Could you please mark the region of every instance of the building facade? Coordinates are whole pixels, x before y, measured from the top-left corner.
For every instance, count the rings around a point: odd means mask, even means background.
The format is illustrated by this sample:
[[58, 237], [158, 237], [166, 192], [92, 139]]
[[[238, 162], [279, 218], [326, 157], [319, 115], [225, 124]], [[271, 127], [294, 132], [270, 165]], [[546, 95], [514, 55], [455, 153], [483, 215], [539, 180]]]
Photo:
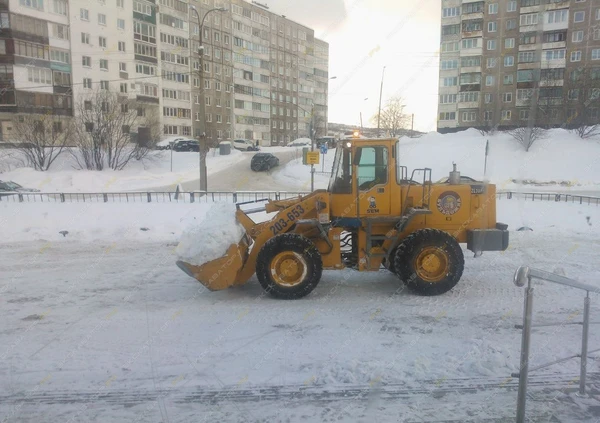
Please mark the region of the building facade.
[[[310, 119], [316, 124], [316, 134], [326, 134], [328, 81], [328, 44], [314, 37], [314, 31], [272, 11], [265, 5], [237, 0], [0, 0], [0, 118], [1, 140], [11, 141], [12, 122], [21, 112], [73, 116], [81, 98], [101, 88], [139, 101], [139, 113], [159, 119], [164, 137], [180, 136], [187, 137], [198, 136], [202, 127], [209, 142], [238, 138], [260, 140], [262, 145], [283, 144], [299, 137], [308, 136]], [[203, 21], [202, 46], [200, 50], [199, 20]], [[206, 12], [217, 7], [226, 8], [225, 12]], [[200, 69], [200, 51], [203, 55]]]
[[504, 0], [490, 1], [442, 0], [438, 119], [438, 132], [449, 132], [472, 127], [488, 128], [493, 127], [510, 129], [530, 124], [550, 127], [600, 123], [600, 0]]

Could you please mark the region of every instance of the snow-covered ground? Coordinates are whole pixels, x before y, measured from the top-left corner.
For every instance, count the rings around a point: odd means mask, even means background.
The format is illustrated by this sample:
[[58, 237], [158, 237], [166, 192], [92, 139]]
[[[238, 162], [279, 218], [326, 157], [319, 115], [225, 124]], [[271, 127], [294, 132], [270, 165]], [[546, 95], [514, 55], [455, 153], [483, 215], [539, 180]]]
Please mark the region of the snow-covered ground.
[[[23, 163], [18, 158], [18, 153], [10, 150], [0, 150], [0, 180], [12, 180], [25, 187], [37, 189], [47, 192], [108, 192], [131, 191], [170, 186], [174, 187], [178, 184], [198, 179], [198, 172], [199, 160], [197, 152], [173, 152], [171, 169], [171, 151], [155, 151], [142, 161], [133, 161], [122, 171], [105, 170], [101, 172], [96, 171], [78, 170], [77, 165], [70, 154], [66, 153], [60, 156], [48, 172], [40, 172], [28, 167], [23, 167]], [[217, 149], [212, 149], [207, 158], [208, 175], [228, 169], [234, 169], [249, 153], [244, 153], [234, 150], [228, 155], [220, 156]], [[287, 147], [266, 147], [261, 150], [267, 152], [290, 151]]]
[[[595, 139], [583, 140], [568, 131], [560, 129], [554, 129], [548, 132], [548, 138], [536, 141], [528, 152], [509, 135], [505, 133], [483, 136], [477, 130], [469, 130], [453, 134], [428, 133], [419, 138], [402, 138], [400, 144], [400, 165], [408, 167], [409, 176], [413, 169], [427, 167], [432, 168], [432, 177], [434, 181], [447, 177], [452, 168], [452, 162], [456, 163], [461, 174], [481, 180], [485, 177], [501, 189], [508, 190], [560, 192], [600, 191], [600, 141]], [[302, 165], [302, 159], [288, 163], [285, 169], [275, 175], [279, 180], [299, 189], [304, 188], [310, 189], [310, 166]], [[321, 188], [327, 187], [328, 176], [315, 174], [315, 186]], [[332, 165], [334, 152], [330, 150], [325, 161], [325, 171], [330, 172]], [[489, 139], [489, 152], [486, 175], [484, 173], [485, 145]], [[317, 165], [316, 170], [320, 172], [323, 165]]]
[[[510, 250], [475, 258], [467, 253], [464, 277], [452, 292], [438, 297], [419, 297], [404, 290], [396, 278], [384, 271], [366, 275], [349, 271], [326, 272], [313, 294], [299, 301], [278, 301], [265, 296], [255, 278], [243, 287], [211, 293], [175, 267], [175, 247], [188, 217], [209, 211], [208, 204], [0, 204], [0, 275], [0, 421], [20, 422], [61, 421], [213, 422], [246, 421], [362, 422], [383, 421], [414, 422], [514, 421], [517, 381], [508, 376], [519, 368], [520, 332], [513, 327], [521, 321], [523, 290], [511, 282], [517, 265], [526, 264], [599, 285], [600, 207], [546, 202], [525, 202], [514, 199], [498, 201], [498, 220], [509, 224], [511, 229], [529, 225], [534, 231], [512, 232]], [[573, 360], [531, 374], [527, 414], [533, 421], [592, 422], [597, 400], [559, 391], [577, 385], [578, 361]], [[535, 289], [535, 322], [569, 322], [580, 316], [583, 301], [581, 293], [544, 282]], [[536, 328], [532, 344], [533, 365], [578, 353], [581, 326]], [[589, 379], [595, 396], [600, 374], [596, 360], [588, 360]], [[599, 348], [600, 340], [592, 325], [589, 349]], [[595, 294], [592, 298], [592, 316], [600, 311]]]

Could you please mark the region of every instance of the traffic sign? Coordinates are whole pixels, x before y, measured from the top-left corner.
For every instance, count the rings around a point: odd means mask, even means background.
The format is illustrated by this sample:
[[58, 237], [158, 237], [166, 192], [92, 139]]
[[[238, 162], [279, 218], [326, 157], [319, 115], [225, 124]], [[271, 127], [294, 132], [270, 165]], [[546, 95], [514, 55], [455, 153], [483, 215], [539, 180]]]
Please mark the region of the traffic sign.
[[320, 148], [321, 154], [327, 154], [328, 149], [326, 144], [322, 144]]
[[306, 159], [306, 163], [309, 165], [319, 164], [320, 160], [319, 159], [319, 152], [315, 151], [310, 151], [312, 152], [307, 152]]

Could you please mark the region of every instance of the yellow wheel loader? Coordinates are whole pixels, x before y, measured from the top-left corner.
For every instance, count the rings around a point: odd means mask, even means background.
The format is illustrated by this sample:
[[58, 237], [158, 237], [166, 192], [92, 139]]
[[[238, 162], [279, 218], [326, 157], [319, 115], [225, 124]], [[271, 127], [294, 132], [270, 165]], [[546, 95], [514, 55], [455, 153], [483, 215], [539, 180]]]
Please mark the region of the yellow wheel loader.
[[[461, 176], [455, 165], [448, 178], [431, 183], [431, 169], [414, 169], [409, 179], [407, 167], [400, 165], [402, 152], [397, 139], [349, 139], [341, 141], [337, 147], [328, 189], [315, 191], [305, 196], [283, 200], [270, 200], [261, 207], [243, 211], [238, 203], [236, 214], [237, 220], [247, 231], [239, 243], [230, 246], [225, 256], [199, 266], [180, 261], [176, 264], [190, 276], [198, 280], [210, 290], [220, 290], [247, 282], [255, 273], [262, 287], [274, 297], [285, 299], [296, 299], [307, 295], [317, 286], [323, 271], [350, 268], [360, 271], [379, 271], [383, 266], [405, 283], [410, 289], [421, 295], [439, 295], [451, 290], [461, 278], [464, 266], [462, 243], [477, 256], [484, 251], [502, 251], [508, 248], [508, 226], [496, 221], [496, 186]], [[257, 223], [249, 217], [255, 212], [277, 213], [268, 221]]]

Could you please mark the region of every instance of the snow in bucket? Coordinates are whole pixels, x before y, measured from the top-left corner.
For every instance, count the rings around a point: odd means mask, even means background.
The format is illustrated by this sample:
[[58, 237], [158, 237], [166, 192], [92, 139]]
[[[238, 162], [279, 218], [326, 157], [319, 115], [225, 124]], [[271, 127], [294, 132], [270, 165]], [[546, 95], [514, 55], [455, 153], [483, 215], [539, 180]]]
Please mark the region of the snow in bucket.
[[224, 255], [231, 244], [237, 244], [245, 234], [245, 230], [237, 221], [235, 216], [236, 208], [235, 204], [221, 203], [216, 203], [207, 212], [201, 214], [193, 212], [182, 220], [187, 224], [182, 234], [176, 250], [179, 259], [193, 265], [199, 266]]

